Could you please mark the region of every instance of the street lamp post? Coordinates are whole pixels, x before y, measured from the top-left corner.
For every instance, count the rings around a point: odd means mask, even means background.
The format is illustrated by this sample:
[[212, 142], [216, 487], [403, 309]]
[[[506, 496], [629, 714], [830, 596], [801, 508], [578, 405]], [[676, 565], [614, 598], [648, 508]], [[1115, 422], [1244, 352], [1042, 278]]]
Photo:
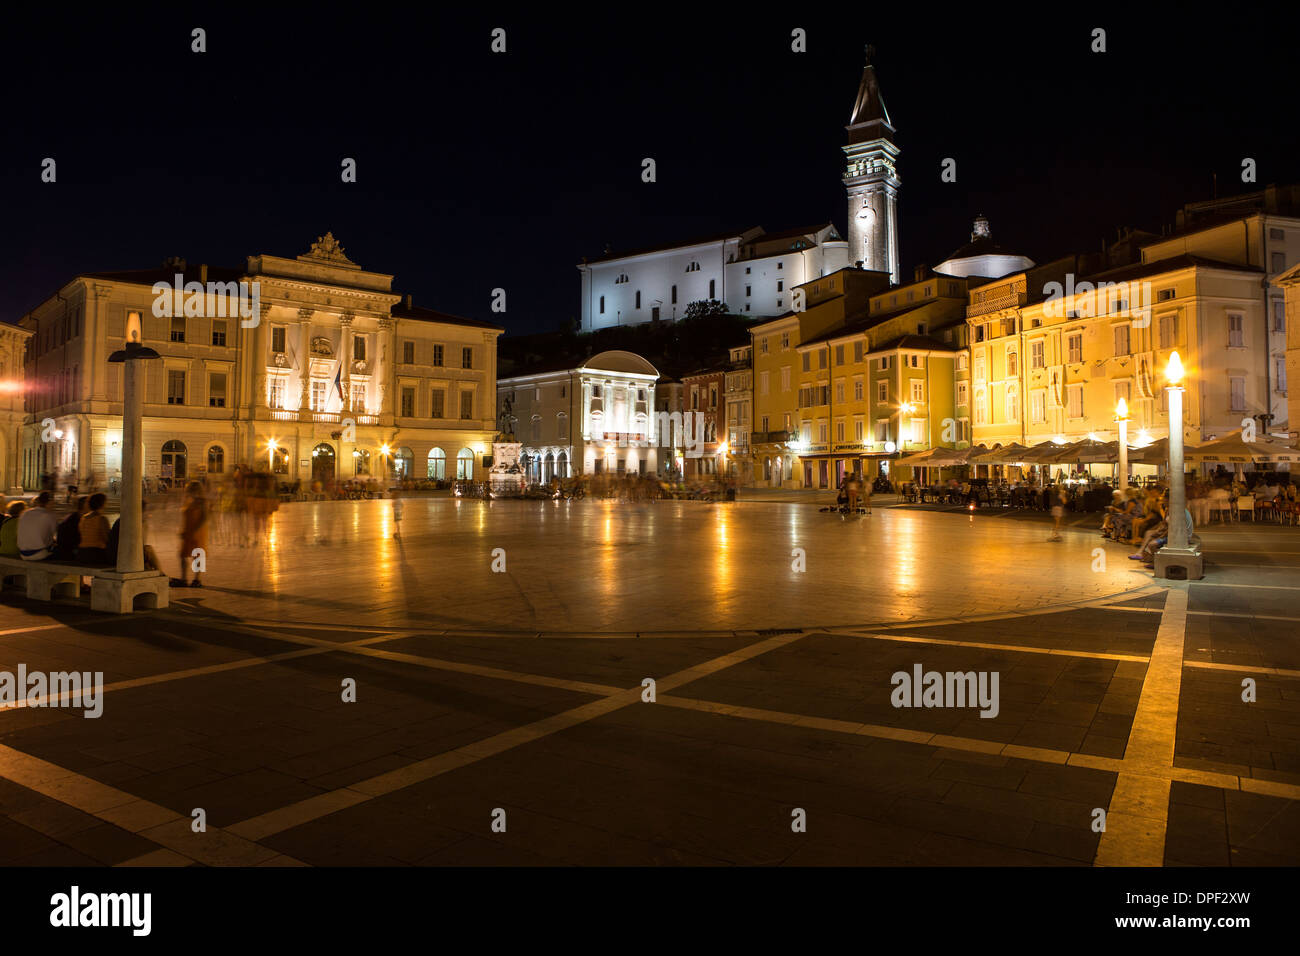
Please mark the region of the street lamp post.
[[1126, 400], [1121, 396], [1116, 409], [1116, 420], [1118, 427], [1119, 489], [1126, 490], [1129, 486], [1127, 436], [1128, 412]]
[[140, 365], [141, 361], [160, 358], [156, 351], [141, 344], [140, 318], [138, 312], [127, 315], [126, 341], [122, 350], [115, 351], [109, 358], [109, 362], [124, 364], [123, 389], [122, 478], [121, 507], [116, 570], [121, 573], [143, 571], [142, 482], [143, 437], [142, 433], [143, 399]]
[[1188, 539], [1183, 440], [1182, 383], [1184, 371], [1179, 355], [1176, 351], [1171, 354], [1166, 370], [1168, 401], [1169, 439], [1170, 503], [1168, 522], [1168, 536], [1166, 546], [1156, 552], [1154, 564], [1156, 578], [1196, 580], [1203, 577], [1203, 560], [1199, 549], [1193, 547]]

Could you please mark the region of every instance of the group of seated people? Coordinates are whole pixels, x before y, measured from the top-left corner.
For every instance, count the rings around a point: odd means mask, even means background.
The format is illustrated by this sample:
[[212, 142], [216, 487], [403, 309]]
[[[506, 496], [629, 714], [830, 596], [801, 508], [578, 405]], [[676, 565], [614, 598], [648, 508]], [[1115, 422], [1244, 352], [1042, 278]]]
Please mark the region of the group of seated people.
[[116, 522], [111, 527], [103, 511], [108, 499], [103, 493], [80, 497], [75, 510], [60, 521], [49, 508], [53, 496], [47, 491], [41, 491], [29, 506], [21, 499], [10, 502], [5, 509], [0, 529], [0, 556], [17, 557], [31, 561], [47, 560], [88, 565], [110, 565], [116, 561], [118, 526]]
[[[1140, 561], [1147, 567], [1153, 567], [1155, 553], [1167, 544], [1169, 532], [1169, 492], [1153, 488], [1145, 489], [1130, 488], [1123, 491], [1115, 490], [1112, 504], [1107, 507], [1101, 530], [1102, 536], [1129, 544], [1138, 550], [1129, 556], [1130, 560]], [[1190, 542], [1194, 526], [1190, 510], [1184, 510], [1184, 519], [1187, 523], [1187, 535]]]

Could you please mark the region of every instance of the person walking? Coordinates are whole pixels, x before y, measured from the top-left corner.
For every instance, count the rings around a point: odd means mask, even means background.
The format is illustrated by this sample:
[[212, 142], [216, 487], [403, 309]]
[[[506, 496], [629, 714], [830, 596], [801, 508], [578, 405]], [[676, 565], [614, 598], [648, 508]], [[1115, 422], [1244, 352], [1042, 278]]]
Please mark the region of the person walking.
[[847, 483], [848, 505], [850, 513], [854, 514], [858, 513], [862, 482], [857, 472], [851, 472], [848, 477]]
[[1053, 519], [1053, 529], [1048, 541], [1062, 541], [1060, 532], [1062, 527], [1066, 501], [1066, 495], [1063, 487], [1057, 486], [1054, 490], [1053, 494], [1051, 512]]
[[202, 587], [201, 572], [195, 568], [193, 582], [187, 580], [193, 561], [197, 557], [194, 553], [197, 549], [205, 559], [209, 516], [207, 502], [201, 482], [191, 481], [186, 488], [186, 497], [181, 513], [180, 578], [171, 580], [172, 586], [187, 587]]
[[400, 531], [404, 505], [400, 489], [394, 488], [391, 493], [392, 495], [392, 510], [394, 525], [394, 539], [400, 539], [401, 535]]

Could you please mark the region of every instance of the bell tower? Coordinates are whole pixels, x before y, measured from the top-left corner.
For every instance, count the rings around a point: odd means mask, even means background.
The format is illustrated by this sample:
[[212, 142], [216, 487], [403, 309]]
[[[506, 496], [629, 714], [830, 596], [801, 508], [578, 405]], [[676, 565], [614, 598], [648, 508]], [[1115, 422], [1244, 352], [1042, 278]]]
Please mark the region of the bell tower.
[[900, 181], [896, 170], [896, 161], [900, 151], [894, 141], [894, 129], [882, 98], [872, 62], [874, 49], [867, 45], [865, 67], [847, 133], [845, 183], [848, 200], [848, 258], [851, 265], [861, 260], [865, 269], [890, 273], [892, 283], [899, 284], [900, 278], [896, 209]]

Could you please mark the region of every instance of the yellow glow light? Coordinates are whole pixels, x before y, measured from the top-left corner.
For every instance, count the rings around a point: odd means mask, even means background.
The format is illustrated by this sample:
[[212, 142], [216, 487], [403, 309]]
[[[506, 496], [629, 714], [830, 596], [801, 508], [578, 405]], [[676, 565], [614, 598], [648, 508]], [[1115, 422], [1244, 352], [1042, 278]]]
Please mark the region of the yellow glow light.
[[1180, 384], [1184, 376], [1184, 368], [1177, 350], [1171, 353], [1166, 369], [1166, 377], [1172, 387]]
[[278, 447], [278, 443], [276, 439], [272, 438], [267, 440], [267, 445], [269, 451], [275, 451]]
[[1126, 400], [1122, 397], [1121, 397], [1118, 402], [1116, 409], [1116, 421], [1126, 421], [1128, 418], [1128, 409]]
[[387, 444], [382, 444], [379, 450], [382, 455], [386, 456], [390, 454], [390, 446]]

